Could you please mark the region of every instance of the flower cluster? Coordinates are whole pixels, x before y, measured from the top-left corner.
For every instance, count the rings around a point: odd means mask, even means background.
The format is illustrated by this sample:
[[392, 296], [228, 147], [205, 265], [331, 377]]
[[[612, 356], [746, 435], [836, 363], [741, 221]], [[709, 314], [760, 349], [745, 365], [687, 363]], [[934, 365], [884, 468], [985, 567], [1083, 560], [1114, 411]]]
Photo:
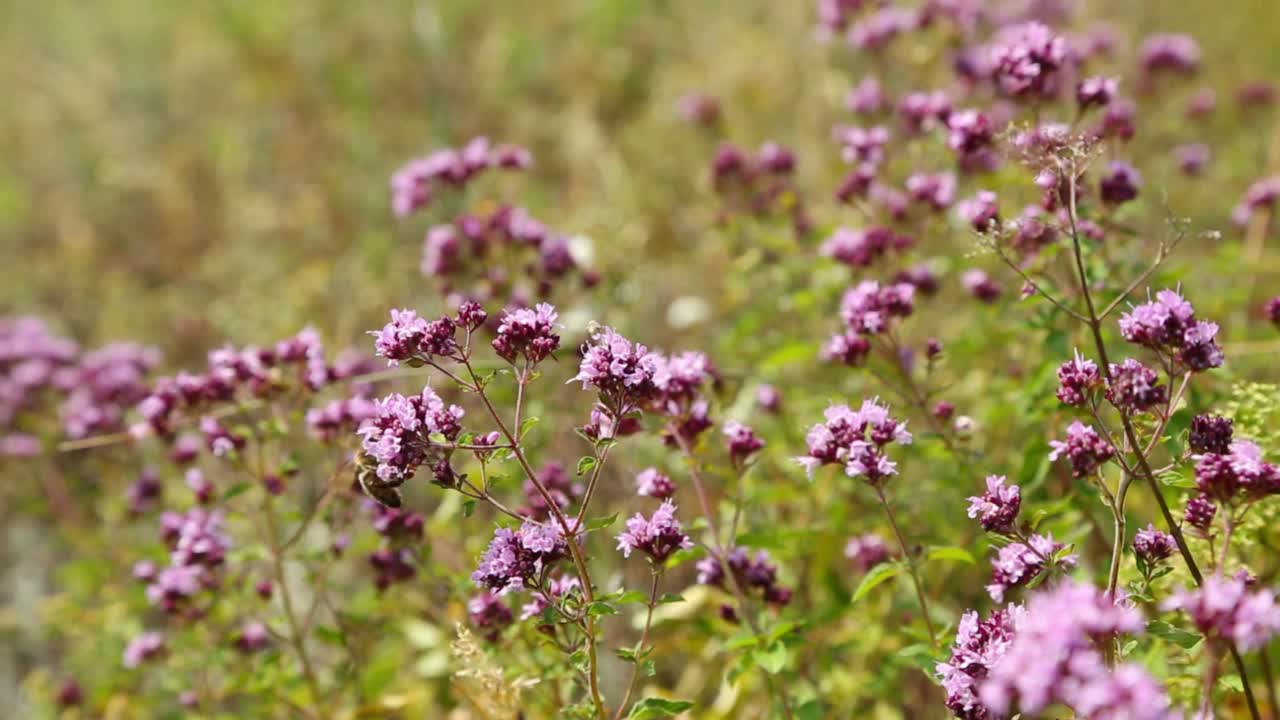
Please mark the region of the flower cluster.
[[1002, 92], [1015, 97], [1049, 96], [1056, 92], [1056, 76], [1068, 63], [1068, 49], [1065, 39], [1057, 35], [1049, 28], [1041, 23], [1031, 22], [1023, 25], [1006, 28], [1002, 30], [991, 48], [989, 60], [992, 76], [997, 86]]
[[496, 594], [487, 590], [479, 593], [470, 599], [467, 604], [468, 615], [472, 626], [476, 628], [480, 635], [490, 642], [496, 642], [502, 631], [513, 623], [513, 613], [503, 598]]
[[561, 327], [558, 323], [558, 313], [551, 304], [541, 303], [534, 308], [523, 308], [506, 311], [500, 319], [496, 336], [491, 344], [498, 355], [510, 363], [515, 363], [518, 357], [523, 357], [528, 364], [534, 365], [551, 356], [559, 346], [561, 340], [556, 330]]
[[665, 500], [649, 519], [638, 513], [626, 522], [627, 530], [617, 536], [618, 547], [623, 553], [624, 557], [630, 557], [632, 551], [637, 549], [645, 553], [656, 564], [661, 564], [678, 550], [693, 547], [693, 541], [685, 534], [679, 521], [675, 516], [677, 508], [670, 500]]
[[1193, 306], [1176, 291], [1166, 289], [1158, 292], [1154, 300], [1136, 307], [1122, 316], [1119, 322], [1122, 335], [1127, 340], [1154, 350], [1175, 359], [1188, 369], [1197, 372], [1221, 366], [1224, 356], [1216, 341], [1218, 325], [1210, 321], [1197, 320]]
[[722, 221], [727, 221], [736, 213], [745, 213], [750, 216], [765, 217], [780, 214], [789, 214], [796, 235], [806, 235], [812, 226], [793, 178], [797, 161], [792, 151], [776, 143], [765, 143], [754, 155], [728, 143], [724, 143], [717, 149], [712, 166], [713, 187], [726, 204], [721, 212]]
[[134, 572], [142, 579], [148, 580], [147, 595], [152, 604], [172, 615], [190, 609], [190, 600], [203, 590], [217, 586], [218, 581], [217, 570], [223, 563], [231, 541], [224, 531], [222, 514], [195, 507], [183, 514], [167, 511], [161, 518], [162, 532], [171, 549], [169, 566], [153, 574]]
[[1008, 590], [1028, 584], [1047, 570], [1066, 570], [1076, 566], [1077, 556], [1061, 554], [1066, 546], [1053, 540], [1052, 535], [1037, 535], [1027, 537], [1026, 542], [1015, 542], [1000, 548], [992, 559], [992, 582], [985, 587], [991, 598], [997, 602], [1002, 602]]
[[1232, 419], [1218, 415], [1203, 414], [1193, 417], [1188, 436], [1188, 446], [1193, 453], [1202, 454], [1226, 454], [1230, 452], [1230, 448], [1233, 438], [1233, 423]]
[[891, 551], [888, 545], [880, 535], [869, 533], [861, 536], [850, 538], [845, 547], [845, 557], [850, 560], [859, 572], [865, 573], [874, 567], [889, 560], [891, 556]]
[[1172, 535], [1158, 530], [1150, 522], [1146, 528], [1138, 531], [1134, 537], [1133, 548], [1135, 555], [1143, 561], [1146, 565], [1151, 566], [1172, 556], [1177, 550], [1176, 543]]
[[850, 230], [846, 228], [837, 228], [820, 249], [823, 254], [851, 267], [869, 267], [891, 251], [901, 252], [910, 248], [914, 243], [913, 238], [897, 233], [890, 228], [874, 226], [863, 230]]
[[676, 487], [671, 478], [661, 472], [657, 468], [649, 467], [637, 474], [635, 480], [638, 495], [663, 499], [667, 499], [675, 495]]
[[1162, 604], [1164, 610], [1181, 610], [1187, 613], [1200, 631], [1212, 640], [1225, 640], [1233, 643], [1242, 650], [1248, 651], [1262, 647], [1280, 631], [1280, 608], [1276, 608], [1274, 592], [1266, 589], [1251, 592], [1243, 579], [1213, 576], [1204, 578], [1203, 586], [1196, 589], [1181, 589]]
[[1196, 486], [1203, 495], [1221, 503], [1232, 504], [1244, 496], [1256, 497], [1280, 492], [1280, 467], [1265, 461], [1260, 447], [1255, 443], [1244, 440], [1230, 442], [1226, 453], [1207, 452], [1201, 455], [1195, 469]]
[[763, 599], [768, 603], [780, 607], [787, 605], [791, 601], [792, 590], [778, 583], [778, 568], [771, 561], [767, 551], [757, 551], [753, 557], [747, 548], [736, 547], [729, 551], [723, 562], [713, 554], [703, 558], [696, 563], [697, 583], [719, 587], [725, 587], [724, 565], [727, 565], [737, 584], [745, 592], [759, 590]]
[[557, 561], [567, 556], [568, 548], [566, 540], [556, 528], [527, 520], [519, 529], [499, 528], [495, 530], [494, 537], [484, 554], [477, 569], [471, 576], [476, 585], [504, 595], [523, 588], [534, 589], [542, 587], [548, 573]]
[[1052, 461], [1065, 456], [1071, 464], [1074, 477], [1086, 477], [1114, 456], [1115, 449], [1091, 427], [1075, 420], [1068, 428], [1065, 441], [1050, 441], [1051, 451], [1048, 458]]
[[758, 436], [753, 429], [741, 423], [734, 421], [730, 421], [725, 424], [723, 431], [726, 438], [730, 457], [735, 467], [742, 467], [750, 457], [765, 447], [765, 441]]
[[405, 217], [429, 205], [441, 186], [460, 188], [488, 169], [526, 169], [532, 165], [532, 157], [528, 150], [514, 145], [501, 145], [494, 147], [486, 137], [476, 137], [461, 149], [445, 148], [411, 161], [393, 175], [391, 179], [392, 208], [397, 217]]
[[581, 364], [574, 380], [581, 382], [584, 388], [594, 388], [599, 392], [602, 406], [614, 422], [649, 401], [657, 391], [654, 380], [661, 362], [660, 356], [650, 351], [645, 345], [634, 343], [609, 327], [602, 327], [591, 335], [590, 341], [583, 346]]
[[1160, 384], [1157, 372], [1133, 358], [1128, 358], [1118, 364], [1112, 363], [1109, 368], [1110, 372], [1110, 380], [1105, 393], [1106, 398], [1117, 408], [1126, 413], [1134, 414], [1146, 412], [1157, 408], [1168, 400], [1168, 388]]
[[986, 478], [986, 491], [983, 495], [969, 497], [968, 517], [979, 519], [984, 531], [1000, 533], [1007, 533], [1012, 531], [1021, 507], [1021, 488], [1015, 484], [1006, 485], [1007, 480], [1005, 476], [991, 475]]
[[1280, 175], [1262, 178], [1256, 181], [1248, 188], [1242, 199], [1232, 212], [1232, 219], [1237, 225], [1244, 226], [1249, 224], [1251, 220], [1256, 214], [1271, 213], [1280, 197]]
[[420, 394], [407, 397], [396, 392], [375, 401], [376, 413], [359, 428], [363, 450], [368, 462], [374, 465], [373, 474], [381, 485], [397, 486], [413, 476], [418, 467], [429, 462], [436, 482], [452, 486], [453, 474], [448, 464], [448, 452], [442, 451], [429, 437], [438, 434], [451, 441], [462, 431], [460, 421], [465, 412], [457, 405], [447, 405], [430, 387], [425, 387]]
[[1124, 664], [1109, 669], [1098, 646], [1118, 634], [1140, 634], [1145, 627], [1141, 613], [1118, 602], [1091, 585], [1069, 581], [1031, 597], [1016, 624], [1014, 636], [977, 690], [979, 699], [993, 717], [1006, 717], [1016, 709], [1031, 717], [1056, 702], [1072, 708], [1078, 717], [1138, 720], [1173, 720], [1178, 717], [1161, 685], [1138, 665]]
[[867, 338], [887, 331], [894, 318], [908, 317], [914, 309], [915, 286], [905, 281], [883, 286], [877, 281], [867, 280], [845, 292], [841, 304], [841, 316], [846, 326], [844, 332], [833, 337], [824, 350], [824, 354], [828, 359], [837, 360], [850, 365], [860, 364], [870, 350], [870, 343]]
[[[442, 293], [448, 297], [463, 295], [482, 300], [505, 300], [515, 304], [527, 304], [530, 290], [539, 297], [548, 297], [556, 283], [581, 270], [571, 251], [570, 238], [552, 230], [534, 218], [524, 208], [503, 206], [488, 215], [462, 215], [449, 224], [435, 225], [424, 237], [421, 267], [422, 274], [435, 280]], [[589, 285], [595, 281], [595, 273], [584, 271], [580, 273], [583, 283]], [[517, 284], [517, 273], [524, 273], [533, 286]]]
[[[537, 481], [560, 510], [568, 510], [573, 501], [582, 497], [585, 491], [584, 484], [575, 481], [563, 464], [553, 461], [548, 463], [537, 472]], [[526, 477], [522, 487], [526, 500], [526, 506], [520, 510], [520, 514], [541, 521], [549, 521], [553, 513], [546, 499], [531, 479]]]
[[1025, 610], [1023, 606], [1011, 603], [1005, 608], [994, 610], [989, 618], [982, 620], [976, 611], [967, 611], [961, 617], [949, 661], [937, 664], [936, 672], [947, 694], [946, 706], [961, 720], [997, 720], [1001, 715], [994, 714], [982, 703], [977, 694], [979, 683], [986, 679], [1007, 652], [1023, 621]]
[[1059, 383], [1057, 396], [1064, 404], [1072, 406], [1084, 406], [1091, 396], [1093, 391], [1102, 385], [1103, 380], [1096, 362], [1083, 358], [1077, 350], [1073, 360], [1067, 362], [1060, 366], [1057, 372]]
[[890, 416], [888, 408], [879, 404], [878, 398], [865, 400], [857, 412], [846, 405], [832, 406], [825, 411], [826, 422], [812, 426], [806, 437], [808, 454], [795, 459], [807, 469], [810, 478], [818, 467], [828, 464], [841, 464], [849, 477], [862, 477], [871, 485], [878, 486], [897, 473], [896, 464], [884, 454], [885, 447], [891, 443], [910, 444], [912, 436], [906, 429], [906, 423]]

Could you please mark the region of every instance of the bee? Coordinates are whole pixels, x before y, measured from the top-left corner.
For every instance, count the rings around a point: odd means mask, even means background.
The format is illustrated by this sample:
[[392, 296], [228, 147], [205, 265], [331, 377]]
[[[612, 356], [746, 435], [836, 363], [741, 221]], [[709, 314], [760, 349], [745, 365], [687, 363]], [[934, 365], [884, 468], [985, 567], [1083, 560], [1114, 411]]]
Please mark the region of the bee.
[[377, 502], [387, 507], [399, 509], [402, 505], [402, 498], [399, 488], [403, 481], [385, 482], [376, 473], [376, 463], [363, 452], [358, 455], [355, 465], [355, 478], [363, 493]]

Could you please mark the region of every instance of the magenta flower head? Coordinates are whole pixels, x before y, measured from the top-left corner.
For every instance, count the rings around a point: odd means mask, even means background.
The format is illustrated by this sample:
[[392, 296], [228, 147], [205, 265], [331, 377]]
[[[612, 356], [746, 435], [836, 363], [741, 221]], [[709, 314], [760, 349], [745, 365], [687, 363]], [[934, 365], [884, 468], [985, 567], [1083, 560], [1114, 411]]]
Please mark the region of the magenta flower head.
[[1037, 21], [1024, 24], [1006, 28], [999, 33], [990, 49], [989, 61], [993, 78], [1000, 91], [1011, 96], [1021, 98], [1052, 95], [1055, 91], [1057, 74], [1068, 62], [1068, 49], [1064, 38], [1055, 35], [1051, 29]]
[[1201, 175], [1210, 162], [1212, 153], [1209, 146], [1203, 143], [1191, 143], [1175, 147], [1174, 151], [1180, 171], [1185, 175], [1192, 177]]
[[768, 384], [762, 384], [757, 388], [756, 401], [760, 409], [767, 413], [776, 414], [782, 410], [782, 396], [775, 386]]
[[143, 633], [128, 644], [123, 653], [123, 663], [126, 668], [135, 668], [146, 662], [160, 657], [166, 652], [167, 646], [166, 639], [160, 632], [149, 631]]
[[998, 720], [1002, 715], [992, 713], [978, 698], [977, 689], [1003, 657], [1012, 643], [1026, 610], [1020, 605], [1010, 603], [1006, 608], [995, 610], [988, 619], [982, 620], [976, 611], [967, 611], [961, 617], [949, 661], [937, 665], [935, 670], [947, 694], [946, 706], [961, 720]]
[[517, 530], [499, 528], [495, 530], [494, 537], [471, 578], [479, 586], [504, 595], [522, 588], [536, 589], [557, 561], [568, 554], [568, 543], [557, 529], [531, 521], [527, 521]]
[[668, 499], [675, 494], [676, 486], [669, 476], [665, 475], [656, 468], [650, 467], [640, 472], [635, 478], [638, 495], [663, 499]]
[[1007, 591], [1013, 588], [1026, 585], [1047, 570], [1061, 571], [1075, 568], [1078, 558], [1074, 555], [1059, 556], [1066, 546], [1053, 540], [1052, 535], [1037, 535], [1029, 536], [1026, 543], [1018, 542], [1001, 547], [992, 561], [992, 581], [986, 588], [991, 598], [997, 602], [1002, 602]]
[[1249, 441], [1234, 441], [1229, 446], [1229, 452], [1225, 454], [1208, 453], [1200, 456], [1195, 472], [1197, 487], [1204, 494], [1222, 503], [1232, 503], [1242, 495], [1256, 497], [1275, 493], [1280, 487], [1280, 468], [1264, 460], [1259, 446]]
[[1175, 541], [1172, 535], [1158, 530], [1150, 522], [1147, 527], [1137, 532], [1133, 542], [1133, 548], [1136, 556], [1142, 560], [1148, 566], [1152, 566], [1172, 556], [1177, 549]]
[[503, 598], [496, 594], [488, 591], [483, 591], [469, 599], [467, 606], [468, 615], [471, 623], [483, 637], [490, 642], [495, 642], [500, 637], [502, 630], [511, 625], [513, 621], [513, 615], [512, 611]]
[[848, 328], [853, 332], [865, 335], [872, 335], [885, 332], [893, 319], [907, 317], [913, 312], [915, 287], [908, 283], [897, 283], [885, 286], [875, 281], [869, 280], [862, 282], [844, 294], [841, 304], [841, 315]]
[[980, 496], [972, 496], [968, 498], [970, 505], [967, 512], [969, 517], [979, 519], [983, 529], [989, 532], [1004, 533], [1012, 531], [1021, 506], [1020, 486], [1014, 484], [1006, 485], [1007, 477], [998, 475], [991, 475], [986, 478], [986, 492]]
[[887, 407], [879, 404], [877, 399], [865, 400], [859, 410], [855, 412], [846, 405], [832, 406], [825, 411], [826, 421], [811, 428], [807, 436], [808, 454], [795, 459], [806, 468], [810, 478], [818, 467], [828, 464], [842, 464], [850, 477], [861, 477], [874, 486], [878, 486], [897, 473], [896, 464], [883, 453], [889, 443], [910, 444], [912, 436], [906, 429], [906, 423], [890, 417]]
[[1051, 450], [1049, 458], [1052, 462], [1064, 456], [1071, 462], [1074, 477], [1086, 477], [1114, 456], [1114, 448], [1091, 427], [1075, 420], [1068, 428], [1066, 441], [1050, 441]]
[[1083, 406], [1091, 396], [1093, 391], [1102, 385], [1103, 380], [1098, 367], [1093, 361], [1083, 358], [1077, 349], [1074, 359], [1063, 364], [1058, 370], [1059, 388], [1056, 395], [1064, 404], [1072, 406]]
[[1175, 290], [1164, 289], [1158, 292], [1154, 300], [1135, 307], [1121, 317], [1119, 323], [1122, 335], [1129, 341], [1172, 356], [1188, 369], [1200, 371], [1220, 366], [1223, 361], [1223, 354], [1216, 342], [1218, 327], [1217, 323], [1197, 320], [1193, 306]]
[[1146, 412], [1155, 409], [1168, 399], [1168, 388], [1160, 384], [1158, 373], [1132, 358], [1128, 358], [1119, 364], [1112, 363], [1110, 367], [1111, 379], [1105, 394], [1106, 398], [1116, 407], [1124, 412], [1133, 414]]
[[753, 455], [765, 447], [765, 442], [757, 435], [753, 429], [741, 423], [734, 421], [729, 421], [725, 425], [723, 430], [728, 447], [730, 457], [735, 466], [740, 467]]
[[855, 87], [851, 89], [846, 99], [846, 108], [857, 114], [864, 115], [877, 113], [883, 110], [888, 102], [880, 82], [873, 76], [866, 76]]
[[236, 649], [242, 653], [249, 654], [264, 650], [271, 646], [272, 642], [271, 637], [265, 625], [258, 621], [250, 621], [244, 625], [235, 638], [233, 643]]
[[1001, 295], [1003, 291], [1000, 285], [983, 270], [976, 268], [971, 268], [962, 275], [962, 283], [972, 296], [985, 303], [994, 303]]
[[1276, 607], [1274, 593], [1268, 589], [1250, 592], [1245, 582], [1237, 578], [1226, 578], [1216, 575], [1204, 578], [1204, 583], [1199, 589], [1185, 589], [1178, 591], [1162, 605], [1164, 610], [1181, 610], [1186, 611], [1199, 630], [1211, 640], [1229, 640], [1242, 650], [1249, 651], [1262, 647], [1280, 631], [1280, 608]]
[[1053, 588], [1033, 595], [1015, 626], [1014, 638], [977, 688], [979, 699], [993, 718], [1004, 718], [1018, 711], [1029, 717], [1038, 715], [1051, 704], [1061, 704], [1074, 710], [1076, 717], [1140, 720], [1175, 720], [1178, 716], [1162, 686], [1139, 666], [1127, 663], [1110, 669], [1099, 648], [1119, 634], [1137, 634], [1145, 628], [1141, 612], [1088, 584], [1066, 581]]
[[719, 121], [721, 113], [720, 105], [716, 98], [704, 93], [694, 92], [682, 96], [677, 103], [677, 111], [683, 119], [691, 124], [704, 127], [711, 127], [716, 125]]
[[1198, 495], [1188, 500], [1186, 505], [1184, 518], [1186, 523], [1202, 533], [1206, 533], [1212, 525], [1217, 509], [1216, 505], [1211, 498], [1205, 495]]
[[990, 229], [993, 224], [999, 224], [999, 207], [998, 196], [993, 192], [985, 190], [979, 190], [974, 197], [963, 200], [956, 205], [956, 213], [977, 232], [984, 232]]
[[955, 202], [956, 188], [956, 176], [952, 173], [938, 173], [934, 174], [918, 173], [912, 175], [907, 179], [906, 188], [908, 195], [912, 201], [923, 205], [934, 212], [938, 212], [948, 208]]
[[1230, 452], [1230, 448], [1233, 438], [1233, 420], [1227, 417], [1209, 414], [1196, 415], [1192, 420], [1188, 438], [1188, 445], [1193, 453], [1202, 454], [1226, 454]]
[[1140, 61], [1142, 69], [1148, 74], [1164, 72], [1187, 75], [1192, 74], [1198, 70], [1201, 54], [1199, 46], [1191, 36], [1185, 34], [1157, 33], [1145, 38], [1140, 50]]
[[1109, 205], [1119, 205], [1136, 199], [1143, 184], [1142, 177], [1138, 170], [1131, 165], [1121, 161], [1112, 161], [1109, 165], [1107, 171], [1100, 181], [1100, 191], [1103, 202]]
[[584, 389], [593, 387], [599, 391], [602, 403], [616, 423], [624, 415], [647, 401], [656, 393], [655, 376], [658, 372], [661, 358], [642, 344], [634, 343], [609, 327], [602, 327], [591, 335], [590, 341], [583, 346], [579, 373], [572, 379], [582, 383]]
[[1082, 110], [1094, 107], [1106, 106], [1115, 97], [1118, 90], [1118, 79], [1098, 76], [1084, 79], [1076, 87], [1076, 97], [1078, 105]]
[[1280, 296], [1276, 296], [1268, 300], [1265, 304], [1263, 310], [1265, 316], [1275, 327], [1280, 327]]
[[557, 309], [547, 303], [539, 303], [534, 309], [522, 308], [504, 313], [500, 320], [496, 336], [491, 344], [499, 356], [513, 364], [522, 355], [529, 364], [535, 365], [550, 356], [560, 346], [560, 337], [556, 331], [559, 326]]
[[675, 517], [677, 507], [668, 499], [647, 520], [643, 515], [638, 513], [626, 522], [627, 530], [617, 536], [618, 549], [622, 551], [625, 557], [630, 557], [632, 551], [638, 549], [648, 555], [655, 564], [662, 564], [678, 550], [692, 548], [694, 543], [683, 531], [681, 524]]
[[865, 573], [874, 567], [889, 560], [891, 556], [890, 548], [881, 536], [873, 533], [869, 533], [858, 537], [850, 538], [845, 546], [845, 557], [851, 561], [859, 572]]
[[1265, 211], [1271, 212], [1280, 196], [1280, 175], [1260, 179], [1253, 183], [1247, 190], [1243, 198], [1233, 211], [1232, 216], [1233, 222], [1242, 227], [1248, 225], [1255, 214]]
[[[436, 460], [429, 437], [436, 434], [442, 435], [448, 440], [454, 440], [461, 431], [462, 408], [456, 405], [446, 406], [443, 400], [428, 386], [418, 395], [408, 397], [394, 393], [376, 401], [377, 413], [363, 424], [358, 431], [362, 438], [362, 450], [376, 466], [375, 475], [382, 483], [392, 485], [402, 483], [413, 476], [419, 466]], [[452, 476], [433, 466], [437, 481], [447, 480]]]

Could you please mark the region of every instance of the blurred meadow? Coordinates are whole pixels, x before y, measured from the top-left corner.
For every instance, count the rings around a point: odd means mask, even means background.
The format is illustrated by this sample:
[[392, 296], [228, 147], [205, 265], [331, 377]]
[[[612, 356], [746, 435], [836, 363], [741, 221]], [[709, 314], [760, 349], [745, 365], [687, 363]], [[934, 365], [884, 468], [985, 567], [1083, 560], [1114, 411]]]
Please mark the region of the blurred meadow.
[[[87, 348], [126, 338], [160, 347], [166, 370], [200, 365], [212, 347], [270, 342], [312, 324], [333, 348], [369, 347], [366, 331], [383, 325], [388, 307], [414, 307], [428, 318], [445, 310], [438, 288], [418, 271], [425, 221], [392, 216], [387, 178], [409, 158], [480, 135], [527, 146], [537, 159], [530, 172], [485, 181], [573, 240], [576, 256], [603, 276], [598, 288], [559, 306], [567, 324], [578, 331], [592, 318], [660, 348], [703, 348], [731, 381], [764, 377], [785, 392], [807, 381], [810, 410], [875, 385], [804, 367], [823, 338], [813, 305], [830, 304], [845, 277], [829, 267], [813, 267], [820, 290], [768, 300], [753, 278], [791, 272], [772, 262], [788, 245], [739, 237], [717, 226], [709, 166], [721, 139], [752, 148], [774, 139], [796, 151], [798, 183], [825, 197], [841, 164], [830, 127], [847, 116], [843, 97], [872, 65], [841, 43], [819, 43], [812, 2], [673, 0], [384, 0], [380, 2], [0, 1], [0, 221], [0, 315], [37, 315]], [[1077, 3], [1077, 15], [1113, 25], [1129, 47], [1156, 30], [1194, 32], [1204, 56], [1200, 79], [1155, 102], [1177, 109], [1201, 83], [1219, 88], [1220, 109], [1207, 126], [1189, 127], [1178, 110], [1143, 109], [1142, 144], [1172, 147], [1208, 133], [1220, 139], [1206, 174], [1194, 184], [1177, 176], [1174, 156], [1147, 165], [1143, 224], [1159, 228], [1164, 215], [1191, 218], [1196, 230], [1222, 229], [1221, 239], [1187, 241], [1160, 274], [1187, 287], [1222, 325], [1230, 379], [1276, 379], [1276, 333], [1257, 319], [1259, 300], [1280, 293], [1280, 253], [1273, 244], [1239, 277], [1245, 251], [1229, 213], [1251, 181], [1280, 170], [1280, 113], [1238, 109], [1230, 94], [1247, 81], [1280, 81], [1280, 4], [1272, 0], [1173, 0], [1162, 2]], [[47, 706], [33, 694], [57, 684], [47, 668], [91, 664], [95, 630], [122, 618], [105, 569], [53, 570], [72, 558], [129, 560], [101, 530], [102, 504], [84, 504], [78, 524], [54, 522], [19, 486], [38, 482], [34, 473], [4, 466], [0, 506], [0, 706], [28, 718]], [[973, 312], [919, 317], [919, 333], [944, 336], [955, 356], [979, 357], [993, 347], [986, 366], [958, 370], [954, 388], [985, 422], [989, 466], [1020, 468], [1028, 408], [1001, 401], [1032, 385], [1042, 390], [1053, 372], [1029, 364], [1044, 343], [1022, 344], [1007, 304], [988, 309], [972, 329]], [[857, 717], [906, 718], [885, 687], [923, 694], [935, 691], [923, 679], [863, 678], [860, 665], [836, 683], [859, 700]], [[717, 97], [724, 117], [716, 129], [693, 127], [677, 113], [679, 99], [692, 91]], [[70, 482], [109, 485], [124, 463], [108, 456], [105, 469], [69, 468]], [[101, 599], [102, 611], [71, 621], [60, 595]], [[802, 449], [800, 433], [817, 411], [789, 420], [794, 448], [776, 447], [777, 467]], [[951, 271], [958, 270], [971, 239], [938, 233], [932, 247], [950, 246]], [[849, 209], [827, 203], [813, 209], [819, 229], [838, 224]], [[410, 643], [439, 644], [437, 624], [411, 625]], [[939, 488], [936, 500], [962, 504], [971, 486]], [[735, 698], [726, 689], [716, 699], [717, 717], [732, 717]], [[854, 645], [858, 628], [831, 628], [836, 644]], [[568, 432], [547, 440], [548, 449], [573, 445]], [[562, 362], [551, 383], [567, 380], [573, 362]], [[758, 496], [768, 509], [788, 491]], [[664, 677], [678, 684], [681, 668], [666, 667]], [[949, 287], [942, 295], [959, 303], [964, 291]], [[838, 497], [824, 486], [811, 502]]]

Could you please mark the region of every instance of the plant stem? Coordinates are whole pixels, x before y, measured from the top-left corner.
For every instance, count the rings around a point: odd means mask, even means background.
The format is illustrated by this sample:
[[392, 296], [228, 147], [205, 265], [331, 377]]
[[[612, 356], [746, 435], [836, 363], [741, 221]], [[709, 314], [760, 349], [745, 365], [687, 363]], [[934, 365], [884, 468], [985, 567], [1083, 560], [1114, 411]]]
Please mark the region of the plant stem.
[[876, 494], [882, 505], [897, 539], [907, 565], [933, 647], [937, 649], [938, 643], [937, 636], [930, 617], [928, 605], [912, 554], [908, 548], [890, 504], [884, 494], [882, 489], [876, 487]]
[[[305, 644], [305, 638], [301, 630], [292, 599], [292, 594], [285, 574], [283, 552], [278, 539], [278, 531], [273, 498], [268, 497], [264, 505], [268, 540], [274, 575], [281, 594], [282, 603], [290, 630], [290, 643], [298, 656], [307, 685], [317, 708], [321, 708], [326, 704]], [[326, 717], [325, 713], [321, 710], [321, 717]]]
[[654, 610], [657, 604], [657, 596], [660, 580], [663, 572], [662, 568], [655, 568], [652, 574], [652, 581], [647, 606], [646, 618], [639, 643], [637, 647], [637, 654], [633, 658], [634, 666], [629, 684], [613, 720], [620, 720], [627, 708], [640, 674], [642, 662], [640, 654], [644, 652], [644, 647], [647, 642], [652, 622]]

